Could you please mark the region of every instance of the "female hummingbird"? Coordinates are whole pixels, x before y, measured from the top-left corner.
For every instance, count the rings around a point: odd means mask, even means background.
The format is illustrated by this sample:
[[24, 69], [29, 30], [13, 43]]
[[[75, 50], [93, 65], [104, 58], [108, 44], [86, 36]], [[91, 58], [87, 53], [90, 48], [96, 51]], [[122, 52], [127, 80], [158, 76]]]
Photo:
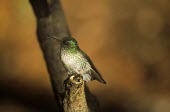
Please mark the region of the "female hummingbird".
[[50, 37], [57, 40], [60, 44], [60, 50], [61, 60], [68, 73], [68, 75], [74, 75], [78, 74], [82, 76], [84, 81], [89, 82], [87, 81], [96, 80], [102, 83], [106, 84], [106, 83], [102, 77], [94, 66], [92, 62], [85, 52], [82, 51], [79, 47], [77, 42], [74, 38], [70, 37], [66, 37], [61, 40], [57, 39], [58, 38]]

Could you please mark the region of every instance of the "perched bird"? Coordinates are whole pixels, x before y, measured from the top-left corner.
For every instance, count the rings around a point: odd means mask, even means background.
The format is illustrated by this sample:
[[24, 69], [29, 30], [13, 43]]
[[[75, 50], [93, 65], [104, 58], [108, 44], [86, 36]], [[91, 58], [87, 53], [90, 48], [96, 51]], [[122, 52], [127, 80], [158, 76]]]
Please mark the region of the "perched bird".
[[61, 60], [68, 73], [68, 75], [74, 75], [78, 74], [82, 76], [84, 81], [89, 82], [87, 81], [96, 80], [102, 83], [106, 84], [106, 83], [94, 66], [92, 62], [85, 52], [82, 51], [79, 47], [77, 42], [74, 38], [70, 37], [66, 37], [61, 40], [57, 39], [58, 38], [50, 37], [57, 40], [60, 44], [60, 48]]

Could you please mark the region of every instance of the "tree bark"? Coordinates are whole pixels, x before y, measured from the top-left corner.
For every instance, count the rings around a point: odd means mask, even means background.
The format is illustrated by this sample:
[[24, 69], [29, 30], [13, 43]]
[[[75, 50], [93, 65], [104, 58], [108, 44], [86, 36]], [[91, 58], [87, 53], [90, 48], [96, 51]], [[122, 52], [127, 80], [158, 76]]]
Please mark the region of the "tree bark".
[[84, 88], [84, 82], [81, 76], [75, 77], [76, 76], [71, 76], [71, 78], [70, 76], [66, 82], [65, 80], [65, 92], [64, 103], [63, 101], [64, 105], [64, 111], [67, 112], [88, 112], [87, 102], [86, 100]]
[[[59, 43], [55, 41], [57, 40], [46, 38], [49, 36], [54, 36], [59, 39], [61, 39], [65, 37], [71, 36], [69, 31], [61, 5], [60, 1], [58, 0], [30, 0], [31, 5], [35, 14], [37, 22], [37, 30], [38, 40], [42, 50], [45, 60], [50, 77], [56, 101], [58, 107], [57, 108], [59, 112], [63, 112], [64, 111], [63, 104], [65, 93], [64, 81], [67, 79], [68, 75], [65, 70], [65, 69], [62, 64], [60, 58], [60, 48]], [[95, 96], [90, 93], [89, 89], [85, 85], [85, 91], [87, 102], [88, 107], [90, 111], [94, 112], [98, 112], [99, 110], [99, 105], [97, 100]]]

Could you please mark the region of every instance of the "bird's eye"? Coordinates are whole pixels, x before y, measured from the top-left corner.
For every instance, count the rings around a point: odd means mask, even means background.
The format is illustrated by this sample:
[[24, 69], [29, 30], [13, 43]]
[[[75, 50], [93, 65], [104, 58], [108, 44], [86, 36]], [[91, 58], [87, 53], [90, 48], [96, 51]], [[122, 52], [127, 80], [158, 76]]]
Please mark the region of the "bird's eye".
[[69, 41], [65, 41], [64, 43], [65, 45], [69, 45]]
[[66, 44], [69, 44], [69, 41], [66, 41]]

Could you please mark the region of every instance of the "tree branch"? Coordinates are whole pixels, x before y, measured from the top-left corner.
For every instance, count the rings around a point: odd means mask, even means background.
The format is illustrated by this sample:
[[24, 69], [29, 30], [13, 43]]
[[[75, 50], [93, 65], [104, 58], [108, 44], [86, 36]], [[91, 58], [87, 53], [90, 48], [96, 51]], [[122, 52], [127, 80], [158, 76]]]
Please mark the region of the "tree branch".
[[65, 91], [64, 106], [64, 111], [67, 112], [88, 112], [88, 109], [85, 95], [84, 86], [84, 82], [81, 76], [76, 76], [78, 77], [71, 76], [71, 78], [70, 76], [66, 82], [65, 80]]
[[[60, 50], [58, 42], [52, 39], [47, 39], [47, 36], [54, 36], [59, 39], [70, 36], [70, 32], [69, 32], [68, 28], [63, 11], [60, 3], [59, 0], [30, 0], [33, 10], [37, 19], [37, 32], [39, 43], [43, 52], [44, 57], [46, 62], [47, 68], [50, 75], [52, 86], [56, 100], [58, 106], [57, 108], [60, 112], [64, 111], [63, 108], [63, 103], [65, 92], [64, 81], [68, 76], [62, 64], [59, 55], [60, 57]], [[99, 107], [98, 102], [95, 96], [92, 95], [86, 86], [85, 87], [85, 92], [87, 100], [88, 108], [89, 106], [90, 111], [94, 112], [98, 112], [99, 111]]]

